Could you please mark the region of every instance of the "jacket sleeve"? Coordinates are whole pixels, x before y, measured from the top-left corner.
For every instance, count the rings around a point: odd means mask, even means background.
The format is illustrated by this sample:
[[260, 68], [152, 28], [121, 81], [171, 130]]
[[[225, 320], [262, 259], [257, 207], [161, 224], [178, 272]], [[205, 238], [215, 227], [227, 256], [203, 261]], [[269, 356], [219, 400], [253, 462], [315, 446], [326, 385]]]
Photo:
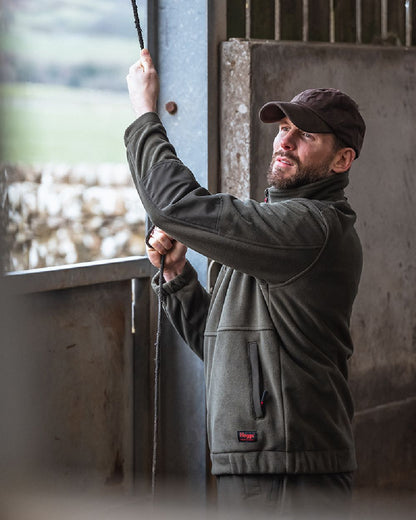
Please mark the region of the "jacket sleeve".
[[253, 200], [240, 200], [228, 194], [211, 194], [198, 183], [190, 171], [177, 157], [174, 149], [168, 140], [164, 127], [155, 113], [149, 113], [142, 116], [129, 126], [125, 134], [128, 161], [132, 175], [143, 204], [153, 223], [187, 246], [220, 263], [272, 283], [283, 283], [307, 269], [319, 255], [325, 243], [327, 232], [325, 222], [319, 210], [307, 199], [299, 199], [270, 204], [260, 203]]
[[[198, 280], [196, 272], [188, 261], [182, 273], [171, 281], [163, 283], [163, 307], [169, 319], [183, 339], [198, 356], [203, 360], [203, 344], [205, 325], [210, 302], [210, 296], [201, 285]], [[152, 286], [157, 294], [159, 291], [159, 276], [157, 273], [152, 281]]]

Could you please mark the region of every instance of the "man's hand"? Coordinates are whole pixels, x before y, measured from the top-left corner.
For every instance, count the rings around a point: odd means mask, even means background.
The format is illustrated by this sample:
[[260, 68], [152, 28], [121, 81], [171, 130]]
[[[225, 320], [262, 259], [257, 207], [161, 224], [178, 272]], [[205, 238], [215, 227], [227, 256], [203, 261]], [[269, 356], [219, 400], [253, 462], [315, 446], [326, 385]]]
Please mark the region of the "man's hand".
[[161, 260], [161, 255], [165, 255], [165, 261], [163, 275], [165, 280], [168, 282], [177, 276], [182, 273], [184, 267], [186, 262], [186, 255], [187, 247], [172, 238], [159, 228], [155, 227], [152, 232], [148, 241], [151, 247], [146, 245], [147, 254], [150, 261], [155, 267], [160, 268]]
[[157, 108], [157, 101], [159, 93], [159, 79], [148, 50], [144, 48], [141, 52], [140, 60], [131, 66], [127, 77], [127, 81], [131, 103], [134, 111], [138, 117], [148, 112], [155, 112]]

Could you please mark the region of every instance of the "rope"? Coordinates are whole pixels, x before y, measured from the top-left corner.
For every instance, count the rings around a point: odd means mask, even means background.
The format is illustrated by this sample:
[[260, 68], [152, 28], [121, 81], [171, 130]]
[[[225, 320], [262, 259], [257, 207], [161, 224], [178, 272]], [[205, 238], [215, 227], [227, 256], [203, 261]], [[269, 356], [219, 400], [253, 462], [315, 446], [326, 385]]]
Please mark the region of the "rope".
[[139, 43], [141, 51], [142, 50], [144, 49], [144, 43], [143, 38], [142, 31], [139, 18], [137, 5], [135, 0], [131, 0], [132, 8], [133, 8], [134, 18], [136, 28], [138, 35]]
[[[158, 441], [159, 423], [160, 379], [161, 342], [163, 303], [163, 284], [164, 278], [163, 276], [165, 260], [165, 255], [161, 255], [161, 261], [159, 273], [158, 290], [158, 306], [157, 329], [156, 337], [154, 345], [155, 349], [154, 380], [154, 396], [153, 419], [153, 435], [152, 458], [151, 486], [152, 500], [155, 501], [157, 467]], [[145, 242], [150, 248], [152, 247], [149, 241], [152, 232], [155, 227], [149, 220], [147, 222], [150, 227], [149, 231], [146, 234]]]
[[[159, 275], [158, 313], [156, 339], [154, 344], [155, 350], [154, 381], [154, 397], [153, 420], [153, 436], [152, 459], [152, 475], [151, 486], [152, 500], [154, 501], [155, 497], [156, 487], [157, 462], [158, 446], [159, 417], [160, 371], [161, 347], [162, 314], [163, 310], [163, 275], [165, 258], [162, 254]], [[136, 28], [139, 41], [140, 49], [143, 50], [144, 46], [143, 36], [139, 18], [137, 5], [135, 0], [131, 0]], [[146, 238], [146, 243], [151, 247], [148, 240], [154, 227], [153, 225]]]
[[155, 354], [154, 377], [154, 401], [153, 444], [152, 467], [152, 497], [155, 498], [157, 465], [158, 443], [159, 417], [159, 402], [160, 378], [161, 338], [163, 302], [163, 275], [165, 256], [162, 254], [159, 276], [158, 312], [157, 327], [157, 331], [155, 343]]

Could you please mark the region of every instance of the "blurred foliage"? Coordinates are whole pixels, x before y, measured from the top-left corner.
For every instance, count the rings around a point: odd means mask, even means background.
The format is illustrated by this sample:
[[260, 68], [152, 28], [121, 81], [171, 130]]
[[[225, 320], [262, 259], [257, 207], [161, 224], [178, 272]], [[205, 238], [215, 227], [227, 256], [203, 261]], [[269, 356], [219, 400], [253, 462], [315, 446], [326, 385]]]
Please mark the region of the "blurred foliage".
[[0, 11], [0, 25], [2, 29], [0, 58], [1, 76], [2, 82], [29, 82], [48, 83], [100, 89], [125, 90], [125, 78], [130, 64], [137, 58], [139, 50], [130, 2], [126, 0], [62, 0], [58, 2], [50, 0], [2, 0]]
[[14, 23], [18, 24], [22, 29], [38, 31], [49, 33], [72, 33], [117, 35], [123, 37], [128, 37], [129, 33], [134, 35], [134, 28], [130, 3], [126, 0], [59, 0], [59, 2], [52, 0], [2, 0], [0, 8], [7, 24]]

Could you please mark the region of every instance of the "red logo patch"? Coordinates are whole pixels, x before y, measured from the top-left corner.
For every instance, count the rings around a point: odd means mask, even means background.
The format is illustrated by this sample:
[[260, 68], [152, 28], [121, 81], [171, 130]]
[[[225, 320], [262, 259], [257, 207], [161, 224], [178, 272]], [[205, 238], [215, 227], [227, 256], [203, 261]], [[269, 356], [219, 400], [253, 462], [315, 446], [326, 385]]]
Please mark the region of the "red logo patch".
[[239, 442], [256, 442], [257, 440], [257, 432], [255, 431], [238, 431], [238, 438]]

